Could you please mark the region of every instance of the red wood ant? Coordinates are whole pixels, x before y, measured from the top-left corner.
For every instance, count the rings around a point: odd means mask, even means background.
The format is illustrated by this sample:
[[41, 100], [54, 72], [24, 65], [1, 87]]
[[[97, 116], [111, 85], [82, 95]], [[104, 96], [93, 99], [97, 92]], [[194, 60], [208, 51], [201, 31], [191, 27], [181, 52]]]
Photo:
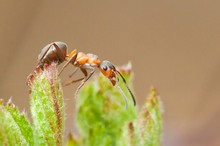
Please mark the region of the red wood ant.
[[[65, 43], [61, 42], [54, 42], [50, 44], [49, 44], [43, 48], [41, 52], [38, 57], [38, 66], [43, 69], [43, 65], [46, 63], [49, 64], [52, 62], [56, 62], [59, 64], [65, 61], [67, 61], [59, 73], [59, 75], [60, 75], [66, 66], [70, 64], [74, 65], [76, 68], [71, 74], [69, 77], [72, 77], [79, 68], [84, 75], [84, 77], [76, 80], [72, 80], [72, 81], [64, 85], [65, 86], [66, 86], [79, 81], [82, 81], [80, 85], [78, 87], [75, 94], [75, 97], [77, 97], [78, 92], [88, 79], [94, 74], [96, 66], [101, 71], [103, 75], [109, 79], [113, 86], [117, 86], [122, 94], [126, 103], [126, 109], [128, 105], [127, 100], [127, 99], [125, 94], [121, 88], [118, 83], [119, 81], [118, 75], [121, 77], [127, 88], [133, 100], [135, 106], [136, 102], [133, 94], [127, 84], [126, 81], [120, 72], [116, 69], [112, 63], [106, 60], [105, 60], [101, 62], [98, 57], [97, 55], [93, 54], [90, 53], [86, 54], [82, 52], [77, 52], [77, 50], [73, 50], [70, 54], [67, 55], [67, 46]], [[91, 70], [92, 71], [88, 74], [87, 70]]]

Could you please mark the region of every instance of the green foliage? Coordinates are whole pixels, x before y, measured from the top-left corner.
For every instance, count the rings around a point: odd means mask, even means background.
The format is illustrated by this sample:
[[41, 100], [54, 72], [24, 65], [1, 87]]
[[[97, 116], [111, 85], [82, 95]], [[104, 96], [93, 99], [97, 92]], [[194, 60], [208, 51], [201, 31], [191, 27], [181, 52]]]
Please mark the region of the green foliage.
[[13, 146], [17, 144], [20, 145], [24, 146], [29, 145], [33, 145], [34, 141], [33, 140], [33, 132], [28, 120], [27, 119], [25, 114], [18, 111], [17, 107], [14, 106], [10, 101], [5, 105], [4, 106], [1, 100], [0, 107], [0, 145], [6, 145]]
[[30, 76], [28, 84], [31, 88], [30, 99], [31, 108], [31, 112], [33, 120], [33, 124], [32, 127], [24, 114], [19, 112], [17, 108], [10, 102], [4, 106], [2, 100], [0, 100], [0, 145], [7, 145], [12, 146], [17, 145], [26, 146], [30, 146], [37, 145], [35, 146], [55, 145], [59, 146], [63, 145], [64, 125], [63, 95], [59, 80], [57, 74], [56, 64], [51, 64], [53, 65], [45, 67], [44, 71], [36, 70], [35, 76]]
[[[154, 88], [152, 88], [146, 102], [140, 111], [133, 104], [133, 100], [121, 78], [119, 84], [128, 99], [128, 108], [127, 108], [123, 97], [117, 86], [113, 86], [107, 78], [101, 75], [97, 77], [95, 81], [88, 83], [82, 88], [77, 98], [76, 104], [77, 108], [76, 116], [75, 120], [78, 130], [77, 136], [69, 134], [66, 144], [68, 146], [147, 146], [159, 146], [161, 142], [162, 125], [161, 110], [161, 104], [157, 93]], [[10, 102], [4, 105], [2, 100], [0, 100], [0, 145], [7, 145], [11, 146], [16, 145], [34, 145], [38, 146], [51, 145], [64, 145], [63, 139], [64, 131], [64, 109], [62, 88], [57, 73], [56, 64], [44, 67], [44, 71], [37, 69], [34, 75], [29, 77], [28, 83], [31, 88], [30, 97], [30, 107], [33, 120], [32, 125], [29, 122], [24, 113], [20, 113], [18, 109]], [[130, 71], [122, 73], [130, 88], [133, 80]]]
[[[128, 109], [125, 108], [125, 102], [118, 88], [111, 85], [108, 79], [103, 76], [99, 76], [97, 80], [93, 82], [87, 84], [82, 90], [78, 98], [77, 105], [77, 115], [76, 120], [79, 132], [79, 139], [75, 138], [74, 141], [76, 142], [72, 145], [91, 146], [120, 146], [124, 145], [139, 146], [159, 146], [161, 142], [162, 123], [161, 114], [161, 105], [157, 94], [154, 88], [152, 88], [150, 93], [145, 104], [139, 114], [137, 108], [133, 106], [133, 102], [131, 97], [123, 82], [120, 82], [120, 85], [128, 98]], [[126, 80], [130, 84], [132, 80], [132, 74], [123, 74]]]
[[[97, 81], [92, 82], [87, 84], [82, 90], [78, 98], [77, 105], [78, 110], [77, 113], [77, 124], [79, 128], [80, 133], [84, 139], [84, 145], [90, 145], [88, 146], [97, 145], [95, 146], [101, 145], [105, 146], [114, 145], [118, 145], [122, 139], [122, 129], [123, 125], [130, 121], [135, 119], [137, 117], [136, 110], [134, 106], [131, 98], [128, 99], [128, 109], [126, 109], [124, 100], [122, 96], [117, 87], [112, 86], [108, 79], [103, 76], [99, 76]], [[131, 97], [126, 92], [127, 97]], [[124, 90], [125, 92], [128, 90]]]
[[124, 137], [125, 143], [128, 139], [125, 137], [129, 136], [130, 140], [130, 145], [135, 146], [160, 146], [161, 141], [162, 125], [161, 105], [158, 94], [157, 93], [153, 87], [152, 86], [150, 93], [147, 98], [146, 101], [145, 105], [142, 108], [137, 119], [133, 121], [132, 121], [126, 126], [125, 127], [125, 135], [124, 133], [125, 139]]
[[42, 72], [41, 72], [37, 74], [32, 84], [31, 85], [32, 91], [30, 97], [31, 95], [31, 102], [30, 100], [31, 107], [31, 111], [33, 120], [34, 130], [34, 141], [36, 145], [46, 145], [44, 144], [53, 145], [62, 145], [63, 143], [63, 139], [64, 119], [63, 98], [62, 90], [60, 84], [60, 82], [57, 75], [56, 65], [52, 64], [51, 66], [45, 67], [43, 74]]

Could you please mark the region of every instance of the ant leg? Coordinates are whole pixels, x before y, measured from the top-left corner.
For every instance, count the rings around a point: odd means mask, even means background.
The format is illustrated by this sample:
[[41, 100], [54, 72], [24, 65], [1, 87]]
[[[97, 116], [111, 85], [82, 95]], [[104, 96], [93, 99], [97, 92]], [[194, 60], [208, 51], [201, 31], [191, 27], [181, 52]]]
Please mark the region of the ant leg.
[[[85, 76], [82, 82], [78, 87], [75, 93], [75, 99], [77, 96], [79, 91], [83, 86], [88, 79], [94, 74], [95, 70], [94, 68], [90, 67], [89, 67], [85, 69], [84, 68], [80, 68], [82, 72], [83, 72]], [[92, 70], [88, 76], [88, 74], [86, 69], [92, 69]]]
[[70, 85], [70, 84], [78, 82], [83, 80], [85, 77], [75, 80], [73, 80], [70, 82], [62, 85], [65, 86], [63, 87]]
[[76, 68], [75, 69], [69, 76], [70, 79], [76, 72], [77, 72], [79, 68], [78, 67]]
[[116, 75], [116, 84], [124, 99], [126, 105], [126, 109], [128, 109], [128, 103], [127, 98], [125, 94], [121, 88], [118, 83], [119, 81], [118, 77]]
[[128, 86], [125, 79], [124, 78], [120, 72], [116, 70], [116, 72], [120, 75], [128, 90], [132, 98], [134, 105], [135, 106], [136, 105], [136, 101], [134, 96], [132, 92]]
[[[73, 83], [75, 83], [83, 80], [84, 78], [84, 77], [76, 80], [72, 80], [71, 82], [64, 84], [63, 85], [63, 86], [67, 86]], [[77, 72], [79, 68], [75, 68], [75, 70], [69, 75], [69, 79], [70, 78]]]
[[74, 63], [76, 59], [78, 54], [77, 53], [75, 54], [69, 59], [67, 63], [65, 63], [65, 64], [62, 68], [58, 75], [59, 76], [62, 72], [64, 69], [65, 67], [66, 69], [66, 66], [70, 63], [74, 64], [72, 63]]

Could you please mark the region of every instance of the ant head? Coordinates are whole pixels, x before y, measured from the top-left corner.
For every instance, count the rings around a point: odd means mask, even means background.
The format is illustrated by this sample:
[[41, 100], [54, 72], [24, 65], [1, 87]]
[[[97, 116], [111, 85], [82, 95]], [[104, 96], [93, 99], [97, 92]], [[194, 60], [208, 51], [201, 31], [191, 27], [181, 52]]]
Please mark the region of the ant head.
[[116, 69], [112, 63], [106, 60], [104, 60], [100, 65], [100, 67], [99, 65], [100, 70], [104, 76], [108, 77], [114, 87], [115, 83], [116, 85]]
[[135, 106], [136, 104], [135, 98], [134, 96], [127, 84], [126, 81], [120, 72], [116, 70], [115, 66], [110, 62], [105, 60], [105, 61], [102, 62], [99, 67], [101, 72], [102, 72], [104, 76], [108, 77], [114, 87], [116, 85], [119, 89], [123, 96], [126, 102], [126, 109], [127, 107], [127, 101], [126, 96], [121, 88], [118, 84], [119, 79], [117, 75], [119, 75], [122, 79], [122, 80], [125, 84], [133, 100]]

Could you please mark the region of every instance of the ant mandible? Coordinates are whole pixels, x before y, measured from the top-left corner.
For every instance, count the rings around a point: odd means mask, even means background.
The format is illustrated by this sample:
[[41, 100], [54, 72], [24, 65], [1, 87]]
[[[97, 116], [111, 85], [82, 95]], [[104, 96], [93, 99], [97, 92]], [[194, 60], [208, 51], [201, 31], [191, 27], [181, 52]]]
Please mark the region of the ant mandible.
[[[134, 105], [136, 105], [135, 97], [134, 96], [127, 84], [126, 81], [122, 75], [115, 67], [112, 63], [106, 60], [105, 60], [101, 62], [98, 57], [97, 55], [93, 54], [90, 53], [86, 54], [82, 52], [77, 52], [77, 50], [73, 50], [70, 54], [67, 55], [67, 45], [63, 42], [54, 42], [50, 44], [49, 44], [43, 48], [41, 52], [38, 57], [38, 65], [41, 69], [45, 63], [49, 64], [53, 62], [57, 62], [59, 64], [65, 61], [67, 61], [63, 67], [62, 68], [58, 75], [60, 75], [66, 66], [70, 64], [74, 65], [76, 68], [71, 74], [69, 77], [72, 77], [79, 68], [84, 75], [84, 77], [77, 80], [74, 80], [64, 85], [66, 86], [79, 81], [82, 81], [80, 85], [78, 87], [75, 94], [75, 97], [77, 97], [78, 92], [88, 79], [94, 74], [96, 66], [101, 71], [103, 75], [109, 79], [113, 86], [117, 86], [122, 94], [124, 98], [126, 105], [126, 109], [128, 106], [127, 99], [125, 94], [121, 88], [118, 83], [119, 81], [118, 75], [121, 77], [127, 88], [133, 100]], [[87, 70], [91, 70], [92, 71], [88, 74]]]

